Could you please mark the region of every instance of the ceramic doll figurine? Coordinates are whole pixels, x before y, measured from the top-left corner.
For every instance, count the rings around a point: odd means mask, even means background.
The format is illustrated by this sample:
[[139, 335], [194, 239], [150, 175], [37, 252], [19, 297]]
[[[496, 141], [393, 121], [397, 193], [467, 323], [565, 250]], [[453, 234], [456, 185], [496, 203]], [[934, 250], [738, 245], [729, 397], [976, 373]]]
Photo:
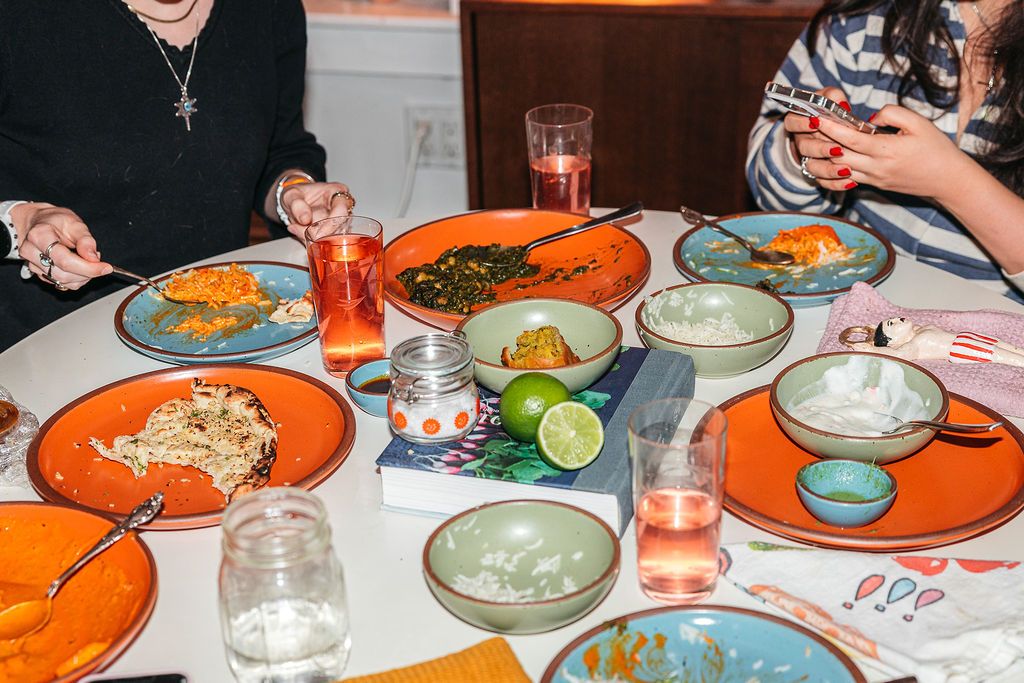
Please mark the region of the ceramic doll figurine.
[[[867, 351], [894, 356], [907, 360], [947, 360], [953, 363], [998, 363], [1024, 368], [1024, 350], [992, 337], [972, 332], [954, 333], [932, 325], [915, 325], [905, 317], [885, 319], [874, 328], [868, 326], [850, 327], [840, 333], [839, 338], [842, 343], [856, 351]], [[861, 341], [850, 340], [853, 335], [864, 335]]]

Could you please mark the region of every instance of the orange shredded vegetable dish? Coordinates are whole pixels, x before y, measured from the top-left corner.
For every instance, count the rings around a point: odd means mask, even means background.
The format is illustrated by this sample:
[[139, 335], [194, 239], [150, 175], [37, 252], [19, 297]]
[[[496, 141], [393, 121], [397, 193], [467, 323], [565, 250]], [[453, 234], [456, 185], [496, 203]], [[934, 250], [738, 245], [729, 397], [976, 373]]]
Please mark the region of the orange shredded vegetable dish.
[[766, 248], [791, 254], [799, 264], [814, 266], [824, 265], [848, 258], [853, 253], [841, 242], [831, 225], [814, 224], [787, 230], [780, 230], [777, 236], [767, 244]]
[[172, 298], [189, 301], [199, 301], [207, 303], [210, 308], [216, 309], [226, 305], [243, 304], [259, 305], [265, 301], [265, 297], [259, 288], [259, 282], [253, 274], [236, 264], [231, 264], [227, 270], [208, 268], [193, 269], [171, 278], [164, 289], [166, 295]]
[[230, 328], [239, 323], [238, 317], [227, 315], [218, 315], [208, 321], [203, 319], [198, 313], [187, 318], [179, 324], [168, 327], [167, 332], [191, 332], [193, 338], [204, 341], [218, 331]]
[[[0, 682], [41, 683], [63, 675], [101, 655], [120, 634], [126, 623], [140, 608], [145, 596], [143, 587], [132, 582], [120, 567], [101, 556], [85, 566], [67, 582], [53, 600], [51, 619], [43, 628], [22, 639], [11, 641], [0, 641]], [[95, 539], [73, 541], [74, 535], [58, 522], [0, 516], [0, 565], [4, 568], [0, 584], [0, 609], [23, 600], [38, 598], [45, 593], [46, 586], [39, 584], [50, 580], [70, 565], [93, 543]]]

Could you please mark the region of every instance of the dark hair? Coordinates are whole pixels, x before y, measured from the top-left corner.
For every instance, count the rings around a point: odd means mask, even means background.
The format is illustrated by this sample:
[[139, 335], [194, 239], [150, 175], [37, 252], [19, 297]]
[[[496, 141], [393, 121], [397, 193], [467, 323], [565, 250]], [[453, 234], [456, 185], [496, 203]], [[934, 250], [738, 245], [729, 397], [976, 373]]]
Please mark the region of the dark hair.
[[885, 347], [889, 345], [890, 339], [884, 332], [883, 329], [884, 321], [879, 323], [874, 332], [873, 341], [873, 345], [876, 347]]
[[[862, 14], [888, 4], [881, 43], [885, 58], [902, 77], [897, 91], [899, 104], [916, 87], [920, 87], [927, 101], [934, 107], [949, 110], [956, 105], [959, 96], [960, 60], [951, 35], [940, 12], [941, 0], [827, 0], [811, 19], [808, 31], [809, 50], [814, 52], [820, 26], [831, 16]], [[998, 119], [989, 123], [993, 125], [993, 136], [989, 145], [976, 161], [1017, 195], [1024, 196], [1024, 0], [1014, 0], [1002, 13], [987, 21], [994, 29], [986, 38], [988, 50], [996, 50], [995, 67], [1002, 76], [1003, 83], [995, 92], [993, 103], [1002, 109]], [[954, 58], [956, 79], [951, 86], [944, 86], [931, 68], [929, 43], [933, 38], [939, 47], [944, 47]]]

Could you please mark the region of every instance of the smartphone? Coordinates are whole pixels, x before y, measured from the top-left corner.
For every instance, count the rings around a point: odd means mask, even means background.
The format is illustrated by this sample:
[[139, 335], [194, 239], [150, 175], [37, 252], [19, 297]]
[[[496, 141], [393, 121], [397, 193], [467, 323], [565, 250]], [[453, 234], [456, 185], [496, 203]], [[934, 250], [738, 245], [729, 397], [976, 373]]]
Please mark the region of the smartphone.
[[780, 104], [791, 112], [807, 116], [825, 117], [845, 124], [859, 131], [871, 134], [895, 132], [896, 128], [880, 127], [859, 118], [848, 111], [833, 100], [822, 95], [806, 90], [795, 88], [774, 82], [768, 82], [765, 87], [764, 97]]

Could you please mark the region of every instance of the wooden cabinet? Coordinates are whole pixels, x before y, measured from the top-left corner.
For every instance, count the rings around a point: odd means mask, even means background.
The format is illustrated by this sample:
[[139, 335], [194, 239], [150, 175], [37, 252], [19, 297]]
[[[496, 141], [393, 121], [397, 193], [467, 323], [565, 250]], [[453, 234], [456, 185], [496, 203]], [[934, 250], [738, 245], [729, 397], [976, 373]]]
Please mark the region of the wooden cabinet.
[[543, 1], [462, 0], [461, 11], [469, 202], [471, 209], [528, 206], [531, 200], [526, 155], [524, 112], [537, 105], [558, 102], [580, 103], [594, 109], [593, 206], [621, 206], [638, 199], [651, 209], [676, 210], [681, 202], [708, 213], [725, 213], [751, 207], [744, 171], [747, 136], [759, 110], [764, 83], [771, 79], [794, 40], [820, 3], [807, 1], [653, 2], [626, 4], [615, 2], [556, 3]]

